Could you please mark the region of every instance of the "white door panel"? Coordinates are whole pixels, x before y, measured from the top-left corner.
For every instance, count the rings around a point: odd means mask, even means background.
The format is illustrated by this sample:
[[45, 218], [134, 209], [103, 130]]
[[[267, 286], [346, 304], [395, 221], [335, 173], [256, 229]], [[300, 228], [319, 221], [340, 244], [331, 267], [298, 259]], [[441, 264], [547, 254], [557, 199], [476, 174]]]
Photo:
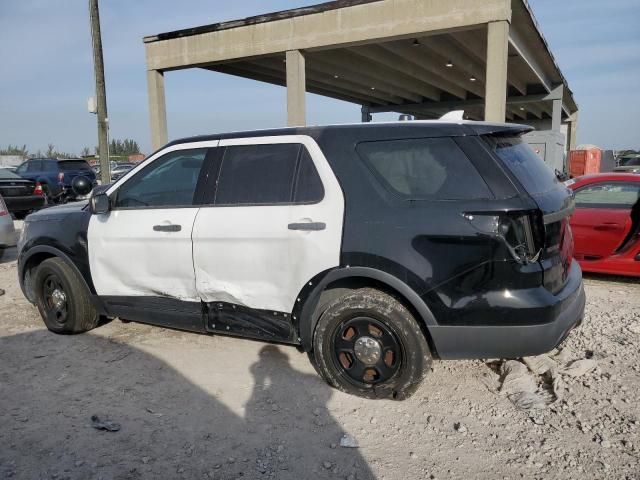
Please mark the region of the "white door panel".
[[[193, 265], [191, 235], [198, 208], [177, 208], [175, 209], [150, 209], [116, 210], [104, 215], [95, 215], [91, 218], [88, 233], [89, 257], [92, 278], [98, 295], [105, 296], [155, 296], [176, 298], [187, 301], [199, 301], [199, 296], [195, 287], [195, 279]], [[180, 231], [155, 231], [154, 226], [180, 226]]]
[[[207, 149], [219, 145], [216, 140], [170, 146], [156, 153], [109, 188], [107, 194], [111, 197], [124, 194], [127, 199], [127, 189], [138, 189], [134, 196], [128, 198], [147, 201], [147, 208], [139, 208], [129, 205], [121, 205], [107, 214], [91, 216], [88, 231], [88, 247], [91, 274], [98, 296], [139, 296], [168, 297], [188, 301], [200, 301], [195, 284], [191, 237], [194, 223], [199, 207], [192, 205], [191, 189], [195, 190], [200, 170], [204, 164]], [[194, 161], [201, 162], [200, 166], [194, 165]]]
[[[307, 148], [324, 186], [325, 196], [320, 203], [308, 205], [220, 206], [202, 207], [198, 213], [193, 232], [194, 260], [197, 289], [204, 302], [227, 302], [252, 308], [284, 312], [292, 312], [298, 294], [306, 282], [321, 272], [339, 265], [343, 223], [344, 199], [339, 185], [327, 161], [314, 140], [305, 136], [278, 136], [220, 141], [220, 146], [284, 143], [301, 143]], [[323, 223], [325, 228], [312, 231], [290, 229], [290, 225], [311, 223]]]

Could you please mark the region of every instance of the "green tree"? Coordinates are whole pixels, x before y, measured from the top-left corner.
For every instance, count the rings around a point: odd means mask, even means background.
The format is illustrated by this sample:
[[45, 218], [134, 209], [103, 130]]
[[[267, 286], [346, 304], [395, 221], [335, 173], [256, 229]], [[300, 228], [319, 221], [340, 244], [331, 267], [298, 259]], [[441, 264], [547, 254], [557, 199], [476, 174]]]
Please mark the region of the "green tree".
[[118, 139], [111, 139], [109, 146], [109, 152], [110, 156], [127, 156], [141, 153], [140, 152], [140, 148], [136, 141], [131, 139], [126, 139], [122, 140]]
[[21, 156], [24, 158], [28, 157], [29, 153], [26, 145], [23, 145], [22, 147], [10, 145], [5, 148], [0, 148], [0, 155], [12, 155]]

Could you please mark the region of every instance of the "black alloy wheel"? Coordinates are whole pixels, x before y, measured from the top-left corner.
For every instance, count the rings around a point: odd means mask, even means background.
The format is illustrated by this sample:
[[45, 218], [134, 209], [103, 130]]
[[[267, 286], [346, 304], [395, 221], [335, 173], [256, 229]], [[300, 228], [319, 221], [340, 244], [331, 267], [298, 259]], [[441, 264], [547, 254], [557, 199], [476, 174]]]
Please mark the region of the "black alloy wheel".
[[42, 284], [42, 296], [44, 300], [44, 312], [48, 321], [61, 327], [62, 329], [68, 318], [68, 312], [67, 295], [60, 279], [56, 274], [51, 274], [47, 276]]
[[339, 324], [333, 335], [334, 352], [334, 359], [337, 368], [342, 369], [350, 379], [358, 386], [372, 385], [391, 380], [398, 372], [402, 363], [403, 354], [401, 346], [394, 332], [383, 323], [371, 317], [365, 316], [359, 316]]

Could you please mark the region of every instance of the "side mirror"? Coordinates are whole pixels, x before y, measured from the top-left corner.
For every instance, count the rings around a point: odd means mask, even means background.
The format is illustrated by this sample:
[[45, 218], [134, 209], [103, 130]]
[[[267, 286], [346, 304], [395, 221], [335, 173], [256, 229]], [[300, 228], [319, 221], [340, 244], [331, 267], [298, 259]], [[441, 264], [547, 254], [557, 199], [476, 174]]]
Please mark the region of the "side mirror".
[[96, 215], [107, 214], [110, 210], [110, 200], [108, 196], [104, 193], [100, 193], [91, 197], [89, 202], [89, 206], [91, 214]]

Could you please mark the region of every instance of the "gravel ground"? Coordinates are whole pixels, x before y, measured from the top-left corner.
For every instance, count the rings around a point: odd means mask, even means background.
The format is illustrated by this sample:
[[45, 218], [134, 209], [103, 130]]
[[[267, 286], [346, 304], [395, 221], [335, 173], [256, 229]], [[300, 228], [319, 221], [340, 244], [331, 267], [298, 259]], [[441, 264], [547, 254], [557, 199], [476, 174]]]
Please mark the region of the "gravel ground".
[[[640, 339], [640, 283], [619, 278], [587, 277], [588, 306], [584, 324], [570, 335], [557, 359], [566, 362], [588, 358], [596, 361], [596, 368], [578, 378], [563, 376], [562, 399], [541, 410], [519, 410], [500, 389], [500, 362], [482, 361], [436, 362], [424, 384], [412, 398], [403, 402], [369, 401], [345, 395], [326, 386], [315, 373], [306, 356], [291, 348], [232, 338], [192, 334], [115, 320], [85, 335], [59, 337], [46, 331], [35, 308], [22, 297], [16, 279], [15, 251], [9, 251], [0, 265], [0, 288], [7, 290], [0, 300], [0, 479], [128, 479], [151, 478], [221, 479], [439, 479], [462, 478], [497, 479], [640, 479], [640, 361], [637, 347]], [[91, 427], [93, 415], [120, 425], [118, 432], [100, 431]], [[547, 376], [532, 376], [545, 389], [549, 388]], [[356, 442], [358, 448], [341, 447], [342, 443]]]

